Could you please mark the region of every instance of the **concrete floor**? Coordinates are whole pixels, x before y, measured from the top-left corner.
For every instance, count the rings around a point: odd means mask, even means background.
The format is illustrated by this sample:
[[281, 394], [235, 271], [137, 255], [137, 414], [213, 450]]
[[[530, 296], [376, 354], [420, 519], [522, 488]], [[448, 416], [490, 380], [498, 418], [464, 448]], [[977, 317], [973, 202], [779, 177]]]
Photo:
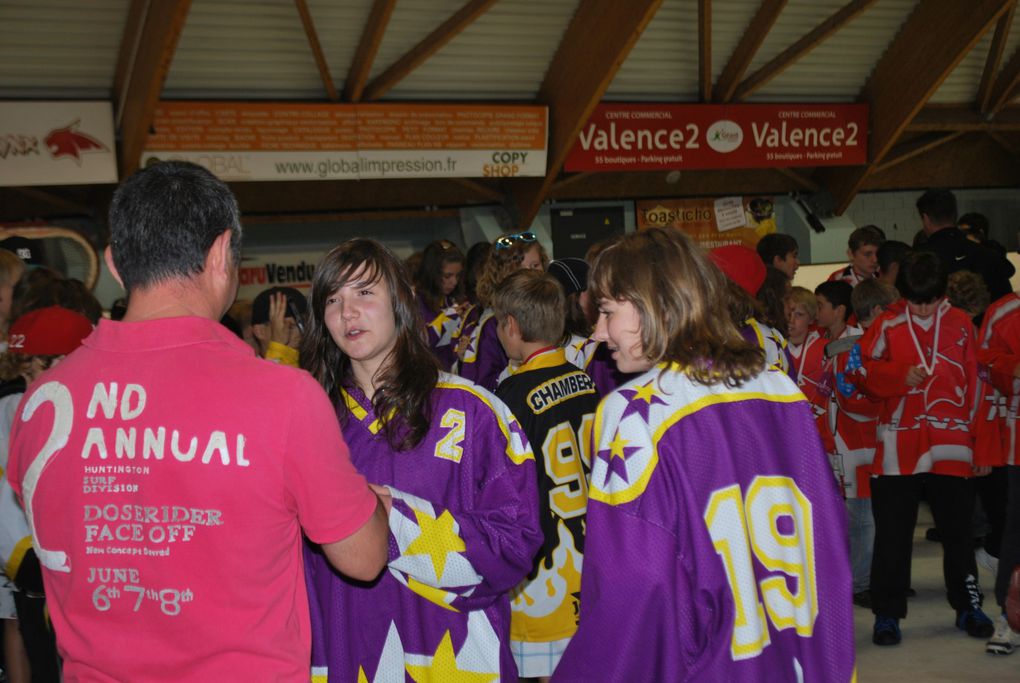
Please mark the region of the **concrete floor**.
[[[932, 525], [929, 510], [922, 504], [915, 536], [912, 570], [912, 584], [918, 595], [909, 601], [907, 618], [900, 622], [903, 638], [899, 646], [879, 647], [872, 644], [871, 637], [874, 618], [869, 609], [855, 608], [858, 679], [861, 683], [889, 681], [916, 683], [943, 681], [1002, 683], [1020, 683], [1020, 650], [1009, 656], [988, 655], [984, 651], [985, 641], [971, 638], [954, 626], [955, 614], [945, 598], [941, 559], [941, 544], [926, 541], [923, 532]], [[994, 600], [993, 578], [979, 566], [979, 579], [985, 596], [984, 611], [994, 620], [999, 612]]]

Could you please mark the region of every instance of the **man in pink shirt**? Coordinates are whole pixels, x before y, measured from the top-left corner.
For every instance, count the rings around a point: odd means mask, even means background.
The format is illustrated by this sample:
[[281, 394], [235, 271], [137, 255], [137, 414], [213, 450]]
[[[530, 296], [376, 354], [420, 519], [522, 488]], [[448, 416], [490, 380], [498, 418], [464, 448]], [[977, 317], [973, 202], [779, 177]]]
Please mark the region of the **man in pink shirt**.
[[199, 165], [167, 161], [138, 172], [117, 189], [110, 211], [111, 242], [106, 262], [130, 294], [123, 322], [102, 321], [80, 348], [34, 382], [18, 410], [13, 430], [8, 476], [27, 513], [67, 681], [92, 680], [307, 680], [310, 652], [310, 626], [301, 552], [302, 529], [339, 571], [359, 580], [372, 580], [385, 564], [387, 531], [382, 507], [362, 476], [352, 468], [329, 399], [308, 374], [256, 358], [250, 348], [217, 322], [235, 298], [241, 234], [237, 205], [228, 188]]

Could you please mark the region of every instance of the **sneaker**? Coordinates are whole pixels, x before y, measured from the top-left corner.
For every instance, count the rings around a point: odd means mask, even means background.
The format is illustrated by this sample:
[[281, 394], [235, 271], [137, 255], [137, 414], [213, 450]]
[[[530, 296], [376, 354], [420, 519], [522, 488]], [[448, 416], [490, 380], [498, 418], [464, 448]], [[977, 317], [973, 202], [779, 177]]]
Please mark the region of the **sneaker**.
[[867, 589], [853, 594], [853, 604], [859, 607], [866, 608], [870, 608], [872, 605], [870, 590]]
[[958, 612], [956, 626], [960, 629], [966, 631], [970, 637], [989, 639], [995, 632], [995, 626], [989, 617], [978, 607], [972, 607], [964, 611]]
[[882, 616], [876, 616], [873, 632], [872, 640], [875, 645], [884, 646], [898, 645], [901, 641], [902, 637], [898, 623], [898, 619]]
[[993, 578], [997, 576], [998, 564], [998, 558], [990, 555], [984, 547], [982, 547], [975, 550], [975, 560], [978, 565], [988, 571]]
[[992, 654], [1008, 655], [1012, 653], [1016, 647], [1020, 646], [1020, 633], [1012, 630], [1009, 625], [1005, 615], [1000, 615], [995, 623], [995, 631], [993, 635], [986, 645], [986, 652]]

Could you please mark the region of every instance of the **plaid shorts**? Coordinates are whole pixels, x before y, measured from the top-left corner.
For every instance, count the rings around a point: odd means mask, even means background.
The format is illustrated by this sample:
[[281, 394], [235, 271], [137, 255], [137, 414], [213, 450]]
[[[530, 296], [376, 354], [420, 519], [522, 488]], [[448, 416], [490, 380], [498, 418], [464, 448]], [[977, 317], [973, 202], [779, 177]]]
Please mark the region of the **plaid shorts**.
[[532, 678], [552, 675], [571, 639], [569, 636], [563, 639], [545, 642], [511, 641], [511, 649], [521, 678]]

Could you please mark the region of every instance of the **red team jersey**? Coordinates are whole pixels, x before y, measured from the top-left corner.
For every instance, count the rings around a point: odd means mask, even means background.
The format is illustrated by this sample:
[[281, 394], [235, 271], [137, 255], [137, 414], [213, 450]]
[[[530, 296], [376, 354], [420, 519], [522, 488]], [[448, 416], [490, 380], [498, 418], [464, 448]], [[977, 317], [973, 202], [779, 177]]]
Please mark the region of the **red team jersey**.
[[997, 465], [1020, 465], [1020, 445], [1017, 433], [1017, 415], [1020, 404], [1020, 379], [1014, 376], [1015, 370], [1020, 362], [1020, 294], [1011, 293], [995, 302], [986, 310], [977, 352], [980, 372], [987, 378], [987, 390], [984, 394], [978, 413], [978, 424], [977, 435], [980, 446], [998, 453]]
[[[967, 477], [972, 475], [972, 464], [986, 464], [987, 454], [974, 453], [971, 428], [979, 387], [973, 325], [967, 314], [942, 300], [934, 316], [920, 321], [905, 309], [888, 311], [878, 318], [861, 341], [863, 368], [856, 378], [866, 391], [882, 401], [879, 417], [877, 448], [872, 473], [882, 475], [905, 475], [927, 472]], [[908, 369], [921, 365], [926, 366], [932, 376], [919, 386], [911, 388], [905, 382]]]
[[787, 347], [792, 360], [792, 373], [797, 384], [808, 400], [826, 452], [832, 454], [835, 450], [833, 435], [829, 428], [829, 401], [832, 391], [831, 376], [827, 371], [828, 365], [825, 358], [824, 349], [826, 341], [818, 331], [810, 330], [803, 343], [798, 345], [790, 342]]

